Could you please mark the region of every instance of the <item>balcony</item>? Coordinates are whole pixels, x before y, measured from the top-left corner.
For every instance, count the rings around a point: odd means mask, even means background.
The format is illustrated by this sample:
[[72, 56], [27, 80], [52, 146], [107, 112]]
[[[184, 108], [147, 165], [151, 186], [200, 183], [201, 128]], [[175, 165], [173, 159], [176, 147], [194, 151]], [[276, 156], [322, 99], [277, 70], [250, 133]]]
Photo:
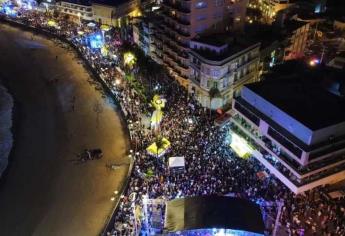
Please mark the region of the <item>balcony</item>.
[[238, 111], [244, 116], [252, 122], [257, 126], [261, 125], [260, 124], [260, 119], [254, 114], [249, 111], [237, 101], [237, 98], [234, 105], [234, 108]]
[[176, 32], [180, 35], [181, 35], [185, 37], [190, 37], [191, 36], [189, 32], [185, 32], [180, 29], [175, 29], [175, 33]]
[[188, 66], [185, 65], [178, 61], [176, 63], [175, 69], [176, 67], [176, 69], [180, 74], [184, 76], [185, 75], [189, 74]]
[[[167, 0], [165, 0], [164, 2], [163, 0], [163, 5], [167, 7], [167, 8], [174, 9], [179, 12], [185, 14], [190, 14], [191, 12], [190, 8], [180, 3], [176, 3], [174, 4], [171, 2]], [[188, 1], [183, 1], [186, 2], [190, 2]]]
[[176, 17], [172, 17], [173, 20], [178, 24], [185, 26], [190, 26], [190, 21], [182, 19], [183, 18]]
[[189, 46], [179, 41], [176, 41], [177, 46], [179, 47], [181, 51], [188, 50], [189, 48]]

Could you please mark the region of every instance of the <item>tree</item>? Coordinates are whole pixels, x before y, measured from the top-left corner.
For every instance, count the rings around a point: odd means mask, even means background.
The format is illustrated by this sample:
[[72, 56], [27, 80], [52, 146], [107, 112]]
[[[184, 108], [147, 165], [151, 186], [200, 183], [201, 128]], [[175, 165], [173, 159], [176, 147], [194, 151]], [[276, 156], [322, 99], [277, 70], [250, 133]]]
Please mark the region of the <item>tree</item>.
[[163, 148], [164, 148], [164, 143], [162, 137], [163, 136], [157, 135], [155, 139], [155, 143], [157, 148], [156, 154], [158, 159], [159, 150]]
[[218, 88], [214, 86], [215, 87], [213, 87], [209, 90], [210, 104], [210, 116], [211, 114], [211, 103], [213, 99], [221, 96], [221, 94]]

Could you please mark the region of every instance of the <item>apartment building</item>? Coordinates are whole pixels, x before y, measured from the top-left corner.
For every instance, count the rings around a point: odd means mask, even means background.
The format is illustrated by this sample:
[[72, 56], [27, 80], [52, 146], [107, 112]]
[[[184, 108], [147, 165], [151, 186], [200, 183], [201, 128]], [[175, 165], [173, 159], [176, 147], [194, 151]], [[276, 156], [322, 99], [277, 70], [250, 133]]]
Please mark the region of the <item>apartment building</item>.
[[249, 146], [253, 156], [294, 193], [298, 194], [316, 187], [340, 181], [345, 179], [345, 107], [344, 99], [325, 89], [321, 85], [315, 82], [315, 78], [305, 78], [303, 73], [299, 75], [294, 74], [290, 77], [278, 78], [280, 76], [244, 86], [240, 95], [234, 99], [233, 106], [234, 113], [231, 119], [232, 125], [233, 141], [243, 140], [235, 147]]
[[80, 23], [81, 20], [86, 20], [90, 21], [93, 20], [93, 14], [92, 10], [91, 1], [87, 0], [64, 0], [62, 1], [56, 2], [56, 8], [60, 13], [64, 14], [69, 15], [71, 20], [75, 21]]
[[188, 79], [189, 73], [189, 57], [188, 53], [189, 49], [189, 43], [191, 39], [198, 35], [226, 31], [241, 29], [244, 22], [246, 5], [249, 0], [164, 0], [162, 4], [162, 9], [161, 14], [164, 18], [164, 23], [158, 27], [156, 43], [158, 48], [157, 52], [157, 56], [161, 55], [160, 59], [170, 72], [180, 84], [187, 88], [189, 83]]
[[152, 53], [154, 50], [153, 38], [154, 30], [154, 23], [152, 18], [147, 17], [144, 17], [137, 19], [135, 23], [133, 25], [133, 42], [139, 46], [147, 56], [152, 57]]
[[281, 28], [285, 30], [287, 32], [289, 32], [288, 43], [287, 47], [285, 49], [285, 53], [284, 60], [289, 60], [302, 58], [304, 56], [305, 50], [306, 47], [309, 34], [310, 27], [310, 23], [308, 22], [299, 21], [295, 20], [287, 20], [289, 21], [284, 21], [283, 25]]
[[264, 20], [268, 23], [272, 23], [274, 20], [278, 12], [282, 10], [286, 9], [294, 5], [295, 1], [293, 0], [258, 0], [257, 3], [258, 8], [261, 10]]
[[[260, 43], [254, 43], [246, 42], [245, 38], [228, 37], [230, 35], [218, 34], [214, 35], [196, 38], [190, 41], [190, 49], [189, 53], [190, 61], [190, 80], [188, 88], [190, 94], [193, 94], [202, 106], [213, 109], [223, 108], [227, 106], [230, 107], [234, 94], [238, 94], [243, 85], [247, 83], [258, 81], [259, 77], [258, 73], [260, 57]], [[212, 88], [219, 92], [215, 94], [210, 93]]]

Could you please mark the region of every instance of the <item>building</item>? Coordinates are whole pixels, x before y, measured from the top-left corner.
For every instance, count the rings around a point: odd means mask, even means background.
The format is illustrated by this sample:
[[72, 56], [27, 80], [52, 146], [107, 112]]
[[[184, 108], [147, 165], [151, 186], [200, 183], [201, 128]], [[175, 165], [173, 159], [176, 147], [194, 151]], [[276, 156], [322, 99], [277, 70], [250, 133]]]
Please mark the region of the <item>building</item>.
[[[259, 59], [260, 43], [254, 43], [246, 42], [243, 38], [229, 37], [229, 35], [219, 34], [206, 37], [195, 38], [190, 41], [190, 49], [189, 53], [190, 65], [190, 74], [189, 93], [193, 94], [202, 106], [214, 109], [222, 108], [231, 104], [233, 95], [239, 92], [243, 84], [258, 81], [259, 77], [258, 71], [259, 63]], [[214, 95], [210, 94], [211, 88], [216, 88], [219, 94]]]
[[107, 0], [94, 0], [92, 3], [92, 7], [94, 16], [94, 20], [99, 23], [119, 27], [128, 24], [129, 18], [132, 17], [137, 17], [141, 15], [140, 9], [139, 8], [140, 4], [140, 0], [119, 0], [115, 1]]
[[343, 69], [344, 71], [345, 67], [345, 51], [342, 52], [338, 54], [332, 59], [327, 63], [327, 66], [332, 67], [338, 69]]
[[264, 20], [268, 23], [272, 23], [274, 20], [278, 12], [282, 10], [286, 9], [294, 5], [295, 0], [258, 0], [257, 5], [260, 10], [261, 10]]
[[288, 43], [286, 47], [285, 46], [284, 60], [288, 60], [299, 59], [303, 57], [304, 57], [305, 50], [307, 45], [307, 42], [309, 34], [310, 27], [310, 23], [301, 21], [293, 20], [285, 20], [281, 28], [286, 31], [289, 35], [288, 39]]
[[248, 0], [164, 0], [162, 4], [162, 9], [161, 14], [164, 18], [164, 22], [161, 29], [158, 30], [159, 34], [157, 44], [162, 45], [162, 60], [169, 71], [181, 85], [187, 88], [188, 84], [189, 68], [188, 69], [189, 59], [188, 53], [189, 49], [189, 41], [196, 36], [200, 34], [242, 29], [245, 18], [245, 11]]
[[340, 17], [334, 20], [334, 22], [333, 27], [334, 25], [334, 29], [342, 31], [345, 31], [345, 17]]
[[90, 21], [93, 20], [93, 14], [91, 4], [92, 3], [88, 0], [64, 0], [56, 3], [56, 9], [61, 13], [70, 16], [70, 20], [81, 23], [81, 20], [86, 20]]
[[42, 0], [38, 5], [36, 9], [39, 11], [45, 12], [48, 11], [54, 11], [52, 10], [56, 9], [56, 1], [54, 0]]
[[137, 22], [133, 24], [133, 39], [134, 43], [138, 45], [143, 51], [146, 55], [152, 57], [152, 55], [151, 55], [154, 50], [153, 40], [154, 28], [154, 24], [151, 18], [144, 17], [136, 20]]
[[[317, 70], [312, 73], [302, 72], [294, 73], [295, 68], [288, 65], [285, 69], [290, 75], [280, 76], [281, 72], [274, 73], [266, 80], [244, 86], [240, 95], [234, 99], [233, 107], [234, 113], [232, 117], [232, 131], [237, 140], [242, 140], [242, 146], [247, 140], [254, 157], [293, 192], [297, 194], [319, 186], [333, 183], [345, 179], [345, 105], [343, 97], [335, 95], [334, 91], [327, 91], [317, 77], [321, 74], [327, 79], [330, 73], [326, 71]], [[239, 139], [238, 136], [244, 139]]]

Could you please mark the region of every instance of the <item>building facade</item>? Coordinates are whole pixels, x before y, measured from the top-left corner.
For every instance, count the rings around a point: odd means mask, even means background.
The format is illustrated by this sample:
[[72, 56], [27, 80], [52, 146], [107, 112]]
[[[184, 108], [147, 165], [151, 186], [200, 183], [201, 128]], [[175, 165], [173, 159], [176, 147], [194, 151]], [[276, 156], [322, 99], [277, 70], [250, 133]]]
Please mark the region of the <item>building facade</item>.
[[288, 38], [288, 44], [285, 50], [284, 60], [288, 60], [297, 59], [303, 58], [307, 44], [310, 28], [310, 23], [306, 22], [293, 20], [288, 20], [290, 21], [285, 21], [283, 28], [284, 28], [288, 31], [290, 35]]
[[152, 57], [152, 53], [154, 50], [153, 40], [154, 28], [154, 23], [148, 18], [144, 18], [137, 20], [137, 22], [133, 24], [133, 42], [139, 46], [147, 56]]
[[71, 20], [81, 23], [81, 20], [86, 20], [90, 21], [93, 20], [93, 15], [91, 3], [90, 1], [70, 0], [64, 0], [62, 1], [56, 2], [56, 9], [61, 13], [70, 16]]
[[258, 0], [257, 3], [258, 8], [261, 10], [264, 20], [268, 23], [272, 23], [274, 20], [278, 12], [282, 10], [286, 9], [294, 5], [294, 0]]
[[[258, 81], [259, 77], [259, 59], [260, 43], [250, 44], [240, 43], [233, 39], [229, 42], [223, 43], [219, 42], [215, 43], [217, 37], [224, 40], [227, 36], [219, 35], [212, 35], [208, 40], [198, 39], [191, 40], [190, 45], [191, 49], [189, 53], [190, 61], [190, 82], [188, 88], [190, 94], [193, 94], [203, 107], [214, 109], [230, 107], [234, 94], [238, 93], [244, 84], [252, 82]], [[209, 92], [212, 88], [219, 92], [216, 96]]]
[[[189, 59], [188, 53], [190, 40], [199, 34], [217, 32], [219, 31], [240, 29], [244, 22], [246, 5], [249, 0], [164, 0], [162, 4], [162, 9], [161, 14], [164, 18], [164, 22], [160, 31], [157, 44], [162, 46], [162, 58], [160, 59], [179, 83], [187, 88], [188, 84], [189, 68], [188, 69]], [[157, 55], [160, 54], [159, 49]]]
[[297, 78], [280, 80], [275, 78], [273, 80], [256, 83], [244, 86], [240, 95], [234, 99], [233, 108], [234, 114], [231, 119], [232, 123], [232, 132], [246, 140], [248, 145], [252, 148], [254, 157], [293, 192], [298, 194], [316, 187], [340, 181], [345, 179], [345, 113], [340, 98], [316, 86], [311, 83], [307, 85], [300, 82], [305, 78]]
[[121, 0], [122, 1], [101, 0], [96, 0], [92, 2], [92, 7], [95, 21], [100, 23], [117, 27], [128, 24], [129, 18], [132, 17], [137, 17], [141, 15], [140, 8], [139, 10], [140, 4], [140, 0], [134, 0], [127, 1]]

